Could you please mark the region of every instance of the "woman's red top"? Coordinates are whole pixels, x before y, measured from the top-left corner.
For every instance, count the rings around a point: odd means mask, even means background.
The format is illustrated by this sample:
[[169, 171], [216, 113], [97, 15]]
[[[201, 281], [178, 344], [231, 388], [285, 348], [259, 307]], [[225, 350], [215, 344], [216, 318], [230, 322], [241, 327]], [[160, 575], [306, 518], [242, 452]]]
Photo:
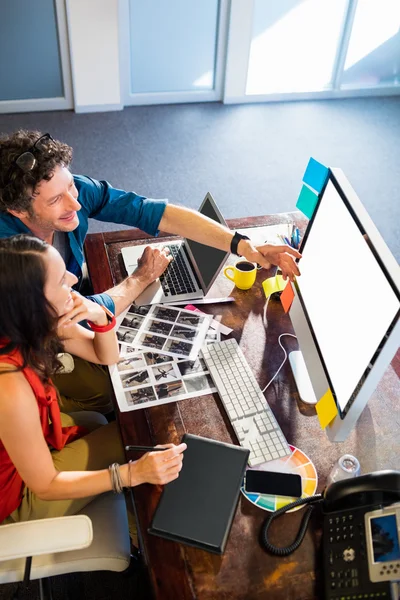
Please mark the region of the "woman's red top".
[[[36, 399], [43, 435], [48, 445], [54, 449], [60, 450], [68, 443], [85, 435], [87, 431], [84, 427], [76, 426], [62, 427], [56, 390], [51, 382], [43, 383], [39, 376], [29, 367], [24, 367], [22, 372], [31, 387]], [[16, 509], [21, 503], [25, 485], [10, 458], [0, 438], [0, 523]], [[6, 363], [19, 367], [23, 365], [22, 355], [15, 349], [9, 354], [0, 356], [0, 363]]]

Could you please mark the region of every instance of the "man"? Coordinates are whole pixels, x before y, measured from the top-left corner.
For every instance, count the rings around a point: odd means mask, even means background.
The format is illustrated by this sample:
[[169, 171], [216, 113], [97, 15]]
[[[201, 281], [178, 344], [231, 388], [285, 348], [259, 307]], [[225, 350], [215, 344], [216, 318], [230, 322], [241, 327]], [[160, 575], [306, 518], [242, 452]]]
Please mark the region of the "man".
[[[7, 237], [20, 233], [31, 233], [56, 247], [65, 261], [68, 269], [78, 277], [78, 287], [82, 283], [84, 262], [83, 246], [90, 218], [137, 227], [154, 236], [161, 230], [227, 251], [230, 250], [266, 268], [274, 264], [281, 268], [284, 278], [292, 279], [300, 273], [294, 259], [301, 256], [297, 251], [287, 246], [262, 245], [257, 247], [249, 240], [190, 209], [170, 204], [165, 200], [155, 200], [113, 188], [107, 181], [97, 181], [85, 176], [71, 174], [69, 168], [72, 158], [72, 148], [46, 134], [35, 131], [19, 130], [13, 134], [0, 137], [0, 237]], [[144, 250], [137, 270], [120, 284], [100, 294], [89, 298], [104, 305], [117, 315], [127, 308], [146, 287], [162, 274], [170, 260], [167, 251], [148, 248]]]

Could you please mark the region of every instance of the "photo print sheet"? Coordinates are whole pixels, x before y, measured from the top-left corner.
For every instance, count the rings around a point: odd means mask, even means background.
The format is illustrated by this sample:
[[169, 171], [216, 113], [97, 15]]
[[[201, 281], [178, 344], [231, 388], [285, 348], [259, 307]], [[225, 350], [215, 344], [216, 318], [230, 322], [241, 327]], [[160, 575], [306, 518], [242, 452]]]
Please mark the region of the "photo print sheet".
[[[221, 332], [213, 329], [211, 325], [208, 330], [204, 339], [203, 346], [208, 343], [212, 343], [221, 341]], [[127, 354], [134, 354], [138, 352], [138, 349], [132, 346], [125, 345], [123, 344], [119, 344], [119, 351], [121, 356]], [[169, 356], [170, 360], [179, 360], [177, 357]]]
[[204, 344], [212, 343], [221, 341], [221, 332], [216, 330], [211, 327], [207, 330], [206, 337], [205, 336]]
[[139, 307], [132, 305], [123, 317], [117, 332], [117, 337], [120, 344], [127, 347], [132, 347], [136, 349], [153, 350], [174, 357], [195, 360], [205, 339], [213, 316], [202, 314], [195, 314], [191, 311], [183, 309], [162, 305], [143, 306]]
[[212, 393], [216, 391], [212, 380], [201, 354], [194, 360], [181, 360], [166, 354], [155, 351], [140, 352], [128, 346], [121, 346], [121, 355], [117, 364], [109, 367], [111, 379], [120, 411], [125, 412]]

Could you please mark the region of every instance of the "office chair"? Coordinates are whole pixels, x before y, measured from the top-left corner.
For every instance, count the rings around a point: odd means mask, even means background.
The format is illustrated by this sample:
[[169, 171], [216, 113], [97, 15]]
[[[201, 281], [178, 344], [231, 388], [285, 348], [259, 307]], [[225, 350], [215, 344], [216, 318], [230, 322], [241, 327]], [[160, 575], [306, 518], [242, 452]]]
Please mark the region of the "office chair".
[[47, 578], [67, 573], [106, 570], [120, 572], [128, 568], [130, 561], [130, 541], [124, 496], [109, 492], [101, 495], [90, 503], [78, 515], [8, 524], [0, 526], [0, 583], [12, 583], [39, 579], [40, 600], [51, 599], [50, 583]]

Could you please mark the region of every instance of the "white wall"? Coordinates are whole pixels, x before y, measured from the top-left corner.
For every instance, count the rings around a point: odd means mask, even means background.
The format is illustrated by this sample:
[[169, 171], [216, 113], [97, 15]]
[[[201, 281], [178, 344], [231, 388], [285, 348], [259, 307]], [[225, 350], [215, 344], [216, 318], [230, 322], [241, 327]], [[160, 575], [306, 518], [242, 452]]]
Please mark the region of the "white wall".
[[69, 38], [74, 101], [75, 112], [92, 112], [122, 109], [120, 81], [118, 16], [118, 0], [65, 0], [66, 4]]

